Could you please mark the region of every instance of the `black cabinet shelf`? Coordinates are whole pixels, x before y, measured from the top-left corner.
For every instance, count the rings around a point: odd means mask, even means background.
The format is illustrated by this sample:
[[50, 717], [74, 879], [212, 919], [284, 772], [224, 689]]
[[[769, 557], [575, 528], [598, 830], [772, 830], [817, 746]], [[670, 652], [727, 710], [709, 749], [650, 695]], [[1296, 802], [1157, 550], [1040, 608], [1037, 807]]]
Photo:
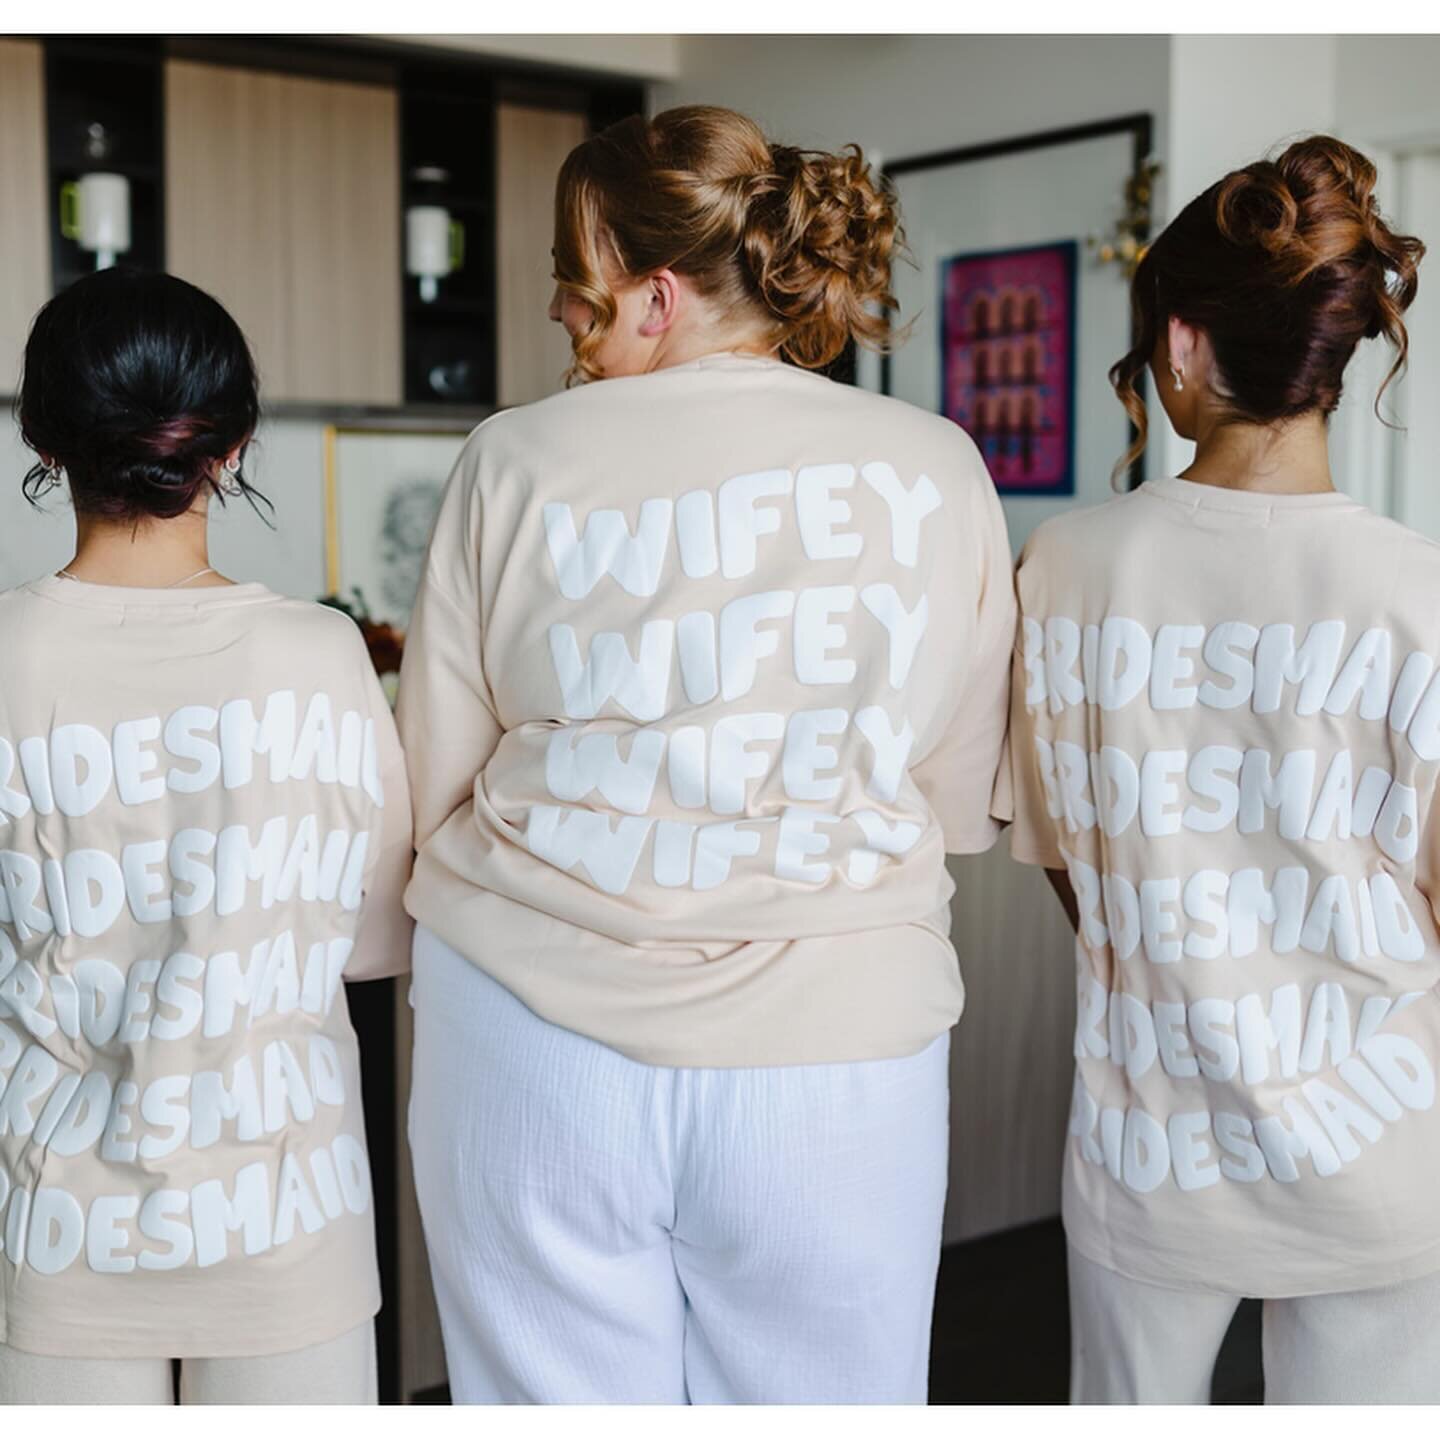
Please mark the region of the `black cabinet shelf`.
[[67, 180], [78, 178], [81, 174], [100, 172], [120, 175], [134, 182], [158, 185], [161, 180], [161, 169], [156, 163], [118, 162], [108, 159], [97, 159], [83, 165], [74, 165], [68, 169], [51, 164], [51, 174]]
[[464, 258], [461, 268], [440, 280], [438, 297], [429, 303], [419, 298], [415, 277], [404, 277], [405, 399], [406, 403], [493, 403], [496, 396], [494, 86], [490, 78], [454, 64], [403, 67], [401, 73], [401, 149], [405, 206], [439, 205], [464, 227]]
[[446, 294], [443, 287], [449, 281], [441, 281], [441, 293], [432, 301], [424, 301], [411, 287], [416, 283], [411, 276], [405, 298], [406, 312], [420, 318], [431, 315], [450, 316], [493, 316], [495, 309], [494, 301], [487, 296], [454, 296]]
[[417, 184], [406, 185], [404, 193], [404, 203], [406, 208], [423, 205], [438, 205], [465, 216], [489, 216], [494, 214], [494, 201], [492, 196], [456, 190], [446, 187]]

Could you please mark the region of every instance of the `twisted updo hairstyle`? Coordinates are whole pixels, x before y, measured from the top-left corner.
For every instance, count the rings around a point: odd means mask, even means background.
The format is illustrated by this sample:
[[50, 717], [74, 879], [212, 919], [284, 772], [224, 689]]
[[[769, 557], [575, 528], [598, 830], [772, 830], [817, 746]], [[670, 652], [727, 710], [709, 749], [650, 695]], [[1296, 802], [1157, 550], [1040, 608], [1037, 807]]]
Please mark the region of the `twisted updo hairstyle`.
[[[65, 468], [76, 511], [119, 521], [168, 520], [188, 512], [206, 487], [224, 503], [215, 475], [226, 457], [251, 439], [259, 419], [257, 375], [245, 338], [230, 314], [208, 294], [174, 276], [112, 268], [84, 277], [50, 300], [37, 314], [26, 346], [17, 417], [25, 444]], [[35, 503], [48, 469], [41, 460], [24, 476], [24, 494]], [[240, 475], [240, 492], [253, 504], [258, 495]]]
[[1385, 223], [1374, 197], [1376, 168], [1363, 154], [1331, 136], [1314, 136], [1291, 144], [1276, 160], [1259, 161], [1227, 175], [1186, 206], [1145, 253], [1131, 284], [1135, 345], [1109, 372], [1113, 386], [1140, 433], [1120, 469], [1144, 450], [1147, 417], [1135, 383], [1150, 363], [1171, 315], [1206, 333], [1220, 370], [1213, 383], [1235, 419], [1269, 424], [1315, 411], [1328, 416], [1340, 403], [1343, 373], [1360, 339], [1386, 336], [1397, 354], [1379, 393], [1404, 369], [1409, 347], [1403, 314], [1417, 293], [1417, 269], [1426, 248], [1418, 238], [1398, 234]]
[[576, 146], [562, 166], [557, 183], [554, 257], [557, 284], [591, 307], [594, 324], [575, 340], [571, 379], [600, 377], [595, 354], [617, 315], [610, 280], [637, 281], [668, 267], [689, 279], [719, 311], [752, 316], [786, 359], [816, 369], [838, 358], [850, 340], [883, 349], [890, 333], [887, 312], [897, 307], [890, 290], [892, 260], [903, 243], [895, 195], [888, 183], [872, 174], [858, 146], [834, 154], [770, 144], [755, 123], [730, 109], [690, 105], [620, 121]]

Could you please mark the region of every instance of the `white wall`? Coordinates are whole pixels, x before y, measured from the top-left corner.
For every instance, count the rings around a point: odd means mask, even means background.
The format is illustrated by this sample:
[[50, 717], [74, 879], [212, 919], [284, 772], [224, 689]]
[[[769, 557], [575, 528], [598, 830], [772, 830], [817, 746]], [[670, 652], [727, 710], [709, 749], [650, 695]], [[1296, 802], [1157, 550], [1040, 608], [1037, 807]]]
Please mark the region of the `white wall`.
[[218, 569], [233, 578], [260, 581], [280, 593], [308, 600], [318, 599], [325, 589], [323, 426], [317, 422], [277, 421], [263, 424], [246, 460], [247, 474], [275, 506], [273, 517], [261, 507], [274, 526], [273, 531], [244, 501], [211, 506], [210, 527], [211, 558]]
[[[1431, 256], [1422, 266], [1419, 296], [1406, 318], [1411, 340], [1410, 372], [1387, 392], [1381, 407], [1404, 428], [1379, 432], [1373, 414], [1375, 395], [1393, 356], [1379, 341], [1366, 346], [1347, 374], [1346, 388], [1331, 447], [1338, 483], [1434, 539], [1440, 539], [1440, 501], [1434, 481], [1434, 456], [1440, 447], [1440, 415], [1433, 401], [1440, 383], [1440, 294], [1436, 293], [1440, 251], [1440, 90], [1434, 77], [1440, 72], [1440, 35], [1357, 35], [1340, 37], [1337, 81], [1338, 133], [1376, 158], [1379, 173], [1377, 196], [1381, 209], [1394, 226], [1429, 241]], [[1349, 454], [1338, 457], [1335, 439], [1347, 443]]]
[[[1337, 110], [1338, 37], [1333, 35], [1185, 35], [1170, 38], [1169, 121], [1163, 159], [1165, 174], [1163, 194], [1166, 216], [1172, 215], [1227, 172], [1266, 156], [1301, 134], [1335, 129]], [[1157, 448], [1166, 474], [1179, 474], [1193, 459], [1194, 445], [1173, 434], [1157, 406], [1152, 408], [1152, 423], [1162, 437]]]
[[1396, 149], [1418, 143], [1431, 144], [1440, 138], [1440, 34], [1410, 34], [1406, 35], [1346, 35], [1339, 37], [1336, 83], [1337, 117], [1344, 136], [1361, 144], [1384, 144]]
[[[1431, 257], [1422, 263], [1419, 293], [1406, 318], [1411, 338], [1410, 371], [1383, 403], [1405, 428], [1389, 436], [1395, 461], [1394, 510], [1397, 518], [1434, 539], [1440, 539], [1440, 487], [1436, 481], [1435, 455], [1440, 454], [1440, 355], [1440, 234], [1440, 150], [1410, 155], [1397, 166], [1404, 181], [1398, 203], [1402, 225], [1430, 241]], [[1368, 405], [1375, 391], [1372, 383], [1360, 398]]]
[[1263, 157], [1283, 141], [1303, 133], [1328, 130], [1335, 124], [1337, 109], [1336, 81], [1339, 37], [1332, 35], [1183, 35], [1170, 39], [1170, 121], [1166, 148], [1167, 180], [1178, 208], [1229, 170]]
[[749, 113], [774, 137], [793, 144], [833, 147], [853, 140], [888, 160], [1144, 110], [1153, 111], [1162, 125], [1168, 86], [1168, 42], [1165, 36], [930, 35], [902, 36], [736, 36], [680, 36], [680, 77], [655, 89], [655, 108], [682, 103], [719, 103]]
[[4, 416], [0, 418], [0, 591], [52, 572], [73, 555], [74, 524], [68, 507], [59, 491], [43, 500], [43, 509], [37, 510], [22, 499], [21, 479], [36, 459], [21, 443], [17, 428]]
[[[210, 526], [211, 559], [219, 570], [237, 580], [259, 580], [279, 592], [305, 599], [317, 599], [324, 590], [323, 426], [316, 422], [281, 421], [264, 423], [247, 460], [247, 474], [275, 505], [272, 531], [244, 501], [212, 506]], [[67, 562], [74, 552], [74, 519], [64, 490], [46, 496], [39, 511], [25, 503], [20, 494], [20, 478], [35, 458], [23, 447], [13, 426], [0, 425], [0, 590], [52, 572]]]

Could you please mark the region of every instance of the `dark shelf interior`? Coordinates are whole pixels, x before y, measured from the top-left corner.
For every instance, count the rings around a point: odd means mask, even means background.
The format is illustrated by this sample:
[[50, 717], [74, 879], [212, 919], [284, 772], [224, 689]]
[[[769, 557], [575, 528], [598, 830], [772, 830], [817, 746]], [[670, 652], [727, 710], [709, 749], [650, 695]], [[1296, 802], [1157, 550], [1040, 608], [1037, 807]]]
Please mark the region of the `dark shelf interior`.
[[[117, 48], [114, 54], [96, 54], [87, 46], [72, 47], [60, 39], [47, 45], [47, 76], [49, 161], [52, 171], [77, 172], [104, 170], [158, 180], [162, 164], [163, 126], [160, 53]], [[90, 125], [103, 124], [109, 152], [101, 159], [90, 153]]]
[[[434, 195], [437, 203], [448, 203], [452, 197], [463, 201], [494, 204], [494, 96], [490, 84], [475, 84], [462, 96], [435, 84], [433, 76], [402, 71], [402, 179], [408, 201]], [[443, 169], [447, 178], [432, 185], [414, 180], [414, 171], [423, 167]]]
[[496, 392], [496, 375], [493, 319], [459, 315], [426, 306], [426, 313], [407, 312], [405, 330], [405, 398], [407, 403], [444, 403], [472, 405], [493, 403]]
[[472, 297], [461, 294], [447, 293], [446, 287], [456, 277], [452, 276], [440, 282], [440, 292], [433, 301], [426, 301], [418, 294], [418, 281], [412, 277], [407, 280], [405, 302], [407, 315], [412, 314], [418, 318], [439, 314], [455, 316], [491, 316], [494, 311], [494, 302], [487, 296]]
[[[163, 104], [162, 54], [157, 44], [117, 39], [115, 43], [57, 38], [46, 43], [47, 136], [50, 180], [48, 190], [54, 283], [58, 291], [94, 269], [94, 257], [60, 233], [60, 199], [63, 186], [91, 172], [120, 174], [130, 181], [131, 247], [120, 262], [137, 268], [164, 269]], [[102, 154], [92, 153], [97, 141], [91, 127], [103, 127]]]
[[461, 190], [452, 186], [437, 186], [412, 182], [407, 182], [404, 187], [403, 193], [405, 206], [427, 204], [444, 206], [459, 216], [491, 216], [494, 211], [494, 199], [489, 193], [481, 195]]

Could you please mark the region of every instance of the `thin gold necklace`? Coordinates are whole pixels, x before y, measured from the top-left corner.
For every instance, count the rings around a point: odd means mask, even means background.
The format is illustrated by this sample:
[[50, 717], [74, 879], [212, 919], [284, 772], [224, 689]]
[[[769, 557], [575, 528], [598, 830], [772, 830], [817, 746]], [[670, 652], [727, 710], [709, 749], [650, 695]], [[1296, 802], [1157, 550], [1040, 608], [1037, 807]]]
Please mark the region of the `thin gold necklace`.
[[[219, 573], [212, 567], [207, 566], [179, 580], [160, 587], [165, 589], [180, 587], [208, 573]], [[79, 583], [86, 583], [68, 569], [57, 570], [57, 575]]]

